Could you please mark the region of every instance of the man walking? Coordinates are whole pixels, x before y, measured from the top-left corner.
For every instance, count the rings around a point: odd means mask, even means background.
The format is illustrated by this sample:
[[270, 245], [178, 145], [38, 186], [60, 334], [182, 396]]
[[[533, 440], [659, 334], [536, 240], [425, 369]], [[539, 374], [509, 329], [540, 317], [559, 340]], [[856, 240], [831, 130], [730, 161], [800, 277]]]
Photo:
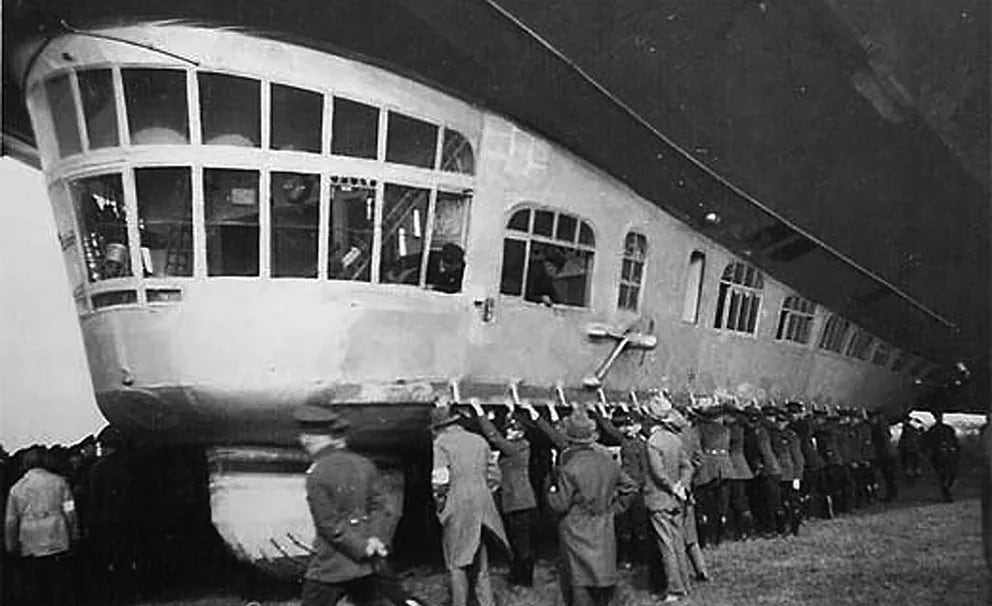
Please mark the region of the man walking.
[[562, 516], [559, 522], [559, 547], [561, 554], [562, 572], [568, 579], [561, 585], [570, 595], [570, 606], [607, 606], [611, 601], [618, 578], [615, 525], [614, 516], [626, 508], [638, 489], [637, 485], [605, 451], [592, 447], [597, 438], [595, 422], [583, 411], [577, 410], [565, 420], [564, 428], [569, 447], [548, 491], [548, 505]]
[[494, 602], [488, 567], [488, 555], [483, 531], [487, 530], [508, 550], [508, 541], [491, 493], [499, 484], [499, 471], [490, 455], [490, 449], [485, 439], [478, 435], [467, 431], [457, 423], [462, 419], [442, 400], [430, 413], [431, 430], [434, 434], [432, 484], [443, 535], [442, 540], [445, 561], [450, 577], [452, 606], [467, 606], [470, 593], [474, 593], [479, 606], [492, 606]]
[[382, 538], [388, 507], [377, 469], [371, 461], [349, 449], [346, 440], [349, 423], [335, 412], [316, 406], [302, 406], [293, 413], [300, 428], [300, 443], [313, 460], [306, 477], [306, 495], [316, 532], [311, 560], [305, 575], [302, 593], [302, 606], [335, 606], [346, 594], [357, 606], [376, 605], [380, 591], [395, 603], [416, 605], [421, 603], [405, 593], [390, 574], [379, 574], [381, 559], [389, 554]]
[[954, 429], [943, 422], [943, 413], [939, 410], [933, 412], [935, 423], [923, 436], [923, 442], [926, 449], [929, 453], [932, 466], [936, 474], [943, 499], [947, 502], [953, 501], [951, 490], [956, 480], [960, 455], [959, 443]]

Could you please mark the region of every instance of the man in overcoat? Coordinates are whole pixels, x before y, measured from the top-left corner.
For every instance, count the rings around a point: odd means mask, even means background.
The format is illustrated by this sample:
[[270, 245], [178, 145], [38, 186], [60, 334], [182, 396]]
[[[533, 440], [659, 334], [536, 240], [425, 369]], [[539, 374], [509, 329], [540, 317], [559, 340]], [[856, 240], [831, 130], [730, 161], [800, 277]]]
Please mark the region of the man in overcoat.
[[357, 606], [378, 604], [380, 591], [396, 604], [421, 604], [400, 588], [394, 577], [388, 574], [380, 574], [381, 560], [389, 554], [382, 538], [387, 522], [388, 506], [378, 471], [372, 461], [348, 449], [346, 437], [349, 423], [333, 411], [317, 406], [304, 406], [294, 411], [294, 418], [300, 428], [300, 444], [314, 461], [306, 475], [306, 496], [316, 531], [312, 557], [305, 575], [302, 591], [302, 606], [334, 606], [346, 594]]
[[650, 513], [652, 524], [664, 565], [668, 586], [668, 594], [664, 601], [669, 602], [676, 601], [689, 594], [689, 567], [683, 533], [683, 523], [692, 475], [692, 466], [681, 440], [669, 425], [671, 414], [671, 405], [666, 399], [657, 396], [648, 402], [646, 412], [659, 423], [653, 427], [648, 443], [648, 472], [644, 490], [646, 507]]
[[[434, 433], [432, 483], [442, 531], [442, 541], [445, 563], [450, 575], [452, 606], [466, 606], [470, 593], [474, 592], [478, 606], [492, 606], [494, 601], [489, 573], [484, 531], [499, 541], [506, 550], [509, 544], [491, 492], [498, 486], [499, 471], [490, 455], [490, 449], [485, 439], [478, 435], [467, 431], [459, 423], [461, 417], [442, 401], [430, 413], [431, 428]], [[490, 485], [490, 479], [495, 480], [495, 485]]]
[[554, 481], [548, 490], [548, 505], [561, 516], [559, 523], [559, 546], [564, 573], [567, 577], [572, 606], [606, 606], [611, 602], [615, 586], [618, 581], [615, 525], [614, 516], [626, 508], [638, 489], [636, 482], [625, 473], [609, 455], [602, 450], [593, 447], [597, 437], [595, 423], [582, 409], [577, 409], [564, 422], [565, 435], [569, 441], [568, 456], [564, 456], [556, 472]]
[[534, 562], [531, 544], [532, 523], [536, 514], [536, 500], [530, 477], [530, 444], [512, 406], [508, 408], [505, 435], [499, 431], [484, 413], [478, 401], [470, 401], [482, 432], [492, 447], [499, 451], [500, 457], [498, 462], [501, 473], [500, 494], [500, 505], [510, 545], [511, 555], [509, 584], [532, 587]]
[[932, 466], [936, 474], [943, 499], [949, 503], [953, 500], [951, 490], [957, 477], [960, 454], [959, 442], [954, 429], [943, 422], [943, 413], [939, 411], [934, 411], [935, 424], [924, 434], [923, 441], [925, 449], [929, 452]]

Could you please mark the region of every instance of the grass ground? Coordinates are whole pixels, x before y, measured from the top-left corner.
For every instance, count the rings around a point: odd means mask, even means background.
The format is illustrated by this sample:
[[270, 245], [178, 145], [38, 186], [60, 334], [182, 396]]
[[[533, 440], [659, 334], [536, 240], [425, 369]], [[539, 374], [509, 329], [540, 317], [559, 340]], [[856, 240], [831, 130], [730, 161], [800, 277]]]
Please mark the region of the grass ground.
[[[980, 507], [975, 486], [962, 486], [957, 503], [936, 503], [933, 484], [924, 481], [893, 506], [878, 505], [834, 520], [816, 520], [804, 526], [799, 537], [728, 543], [705, 551], [714, 581], [697, 586], [689, 598], [681, 602], [686, 606], [719, 605], [784, 605], [840, 606], [865, 604], [973, 606], [990, 603], [990, 579], [981, 551]], [[553, 562], [540, 562], [533, 590], [509, 589], [504, 582], [505, 570], [494, 570], [494, 583], [500, 606], [550, 606], [560, 604]], [[404, 584], [432, 606], [447, 604], [446, 577], [441, 573], [416, 569], [404, 573]], [[649, 606], [656, 600], [644, 590], [640, 574], [626, 573], [614, 602], [615, 606]], [[156, 602], [161, 605], [242, 606], [252, 601], [251, 595], [235, 597], [221, 596], [171, 602]], [[294, 606], [299, 602], [284, 597], [266, 600], [255, 598], [261, 606]]]

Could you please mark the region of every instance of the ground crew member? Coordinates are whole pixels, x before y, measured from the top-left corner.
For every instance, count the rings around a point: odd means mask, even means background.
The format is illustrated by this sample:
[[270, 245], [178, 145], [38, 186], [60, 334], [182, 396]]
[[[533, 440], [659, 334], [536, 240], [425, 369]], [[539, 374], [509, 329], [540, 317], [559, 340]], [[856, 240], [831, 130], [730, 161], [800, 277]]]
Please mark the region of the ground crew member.
[[[695, 506], [695, 496], [690, 488], [689, 496], [683, 518], [683, 540], [686, 546], [686, 553], [696, 581], [709, 581], [709, 575], [704, 556], [700, 547]], [[704, 461], [703, 454], [698, 428], [692, 426], [686, 418], [676, 410], [670, 412], [669, 426], [677, 432], [688, 455], [693, 468], [693, 477], [690, 486], [694, 487], [696, 483], [695, 478]]]
[[780, 490], [783, 515], [777, 529], [780, 534], [790, 533], [797, 536], [802, 520], [802, 513], [799, 490], [805, 464], [798, 437], [789, 427], [789, 417], [783, 409], [776, 408], [774, 413], [775, 425], [769, 430], [774, 453], [779, 462], [782, 473], [780, 483]]
[[14, 603], [25, 606], [60, 606], [74, 601], [70, 585], [71, 569], [68, 558], [73, 544], [79, 537], [74, 500], [69, 484], [66, 479], [47, 470], [46, 451], [41, 447], [33, 447], [24, 454], [23, 465], [27, 471], [11, 488], [6, 505], [4, 540], [7, 552], [21, 557], [19, 564], [21, 582], [19, 599]]
[[671, 405], [659, 394], [647, 402], [646, 413], [657, 422], [648, 441], [648, 473], [645, 488], [645, 503], [651, 517], [652, 524], [665, 569], [668, 586], [665, 602], [677, 601], [688, 594], [690, 589], [689, 566], [683, 534], [683, 518], [688, 498], [692, 472], [691, 463], [680, 439], [668, 424], [671, 418]]
[[88, 488], [90, 503], [87, 533], [92, 555], [91, 567], [92, 578], [89, 584], [92, 601], [97, 604], [113, 604], [133, 601], [136, 592], [135, 573], [137, 538], [134, 484], [124, 448], [126, 438], [114, 427], [107, 427], [98, 434], [99, 458], [90, 470]]
[[787, 403], [786, 407], [791, 416], [790, 428], [794, 431], [798, 439], [804, 462], [804, 467], [800, 489], [800, 498], [802, 517], [807, 518], [816, 515], [823, 517], [826, 509], [826, 498], [823, 476], [824, 463], [813, 440], [813, 428], [806, 409], [802, 403], [793, 401]]
[[780, 485], [782, 470], [772, 448], [769, 430], [770, 424], [764, 416], [772, 412], [763, 412], [754, 401], [745, 411], [749, 417], [745, 435], [745, 453], [748, 457], [748, 462], [755, 474], [750, 484], [750, 499], [752, 509], [755, 513], [759, 530], [763, 535], [768, 536], [775, 534], [784, 518], [781, 502]]
[[505, 435], [501, 434], [483, 412], [481, 404], [475, 399], [471, 403], [483, 434], [493, 448], [501, 453], [498, 463], [501, 471], [500, 502], [511, 553], [510, 570], [508, 580], [510, 584], [528, 587], [533, 586], [533, 574], [534, 562], [531, 544], [532, 523], [536, 512], [536, 499], [529, 475], [530, 457], [530, 442], [526, 439], [524, 428], [515, 417], [512, 404], [508, 406]]
[[892, 502], [898, 495], [898, 489], [896, 477], [896, 457], [891, 439], [890, 427], [884, 415], [876, 410], [871, 413], [870, 420], [872, 446], [875, 452], [875, 459], [885, 487], [885, 494], [881, 501], [886, 502]]
[[732, 474], [728, 479], [733, 533], [736, 540], [749, 538], [754, 530], [753, 516], [750, 507], [747, 492], [748, 483], [754, 476], [745, 454], [745, 422], [739, 404], [735, 401], [726, 408], [724, 418], [730, 433], [729, 445], [732, 468]]
[[437, 406], [431, 410], [430, 423], [434, 436], [432, 486], [442, 529], [442, 541], [445, 563], [450, 575], [451, 606], [467, 606], [470, 593], [474, 593], [479, 606], [492, 606], [494, 601], [490, 578], [484, 530], [508, 550], [508, 541], [491, 493], [499, 486], [499, 472], [484, 438], [468, 431], [459, 425], [460, 418], [444, 400], [439, 400]]
[[943, 499], [948, 502], [954, 501], [951, 491], [956, 480], [960, 455], [959, 443], [954, 429], [943, 422], [943, 413], [939, 411], [934, 411], [935, 424], [924, 434], [923, 443], [929, 453], [932, 466], [936, 474]]
[[300, 444], [314, 462], [306, 473], [306, 496], [316, 532], [313, 547], [313, 554], [304, 578], [301, 606], [334, 606], [346, 595], [359, 606], [378, 604], [379, 594], [383, 594], [396, 604], [421, 604], [418, 600], [406, 594], [390, 574], [381, 574], [381, 562], [388, 554], [386, 543], [380, 538], [385, 527], [388, 506], [377, 469], [370, 460], [350, 450], [347, 445], [348, 422], [335, 412], [319, 406], [303, 406], [294, 411], [294, 417], [300, 429]]
[[727, 535], [729, 529], [731, 478], [735, 477], [734, 468], [730, 454], [731, 430], [725, 424], [725, 417], [720, 414], [721, 406], [710, 405], [698, 408], [695, 424], [699, 432], [702, 451], [702, 462], [693, 479], [694, 491], [702, 516], [703, 523], [699, 527], [701, 545], [719, 544]]
[[826, 494], [826, 507], [825, 514], [828, 519], [833, 517], [838, 513], [848, 511], [845, 487], [846, 477], [845, 470], [838, 443], [838, 426], [837, 421], [839, 417], [834, 410], [825, 407], [815, 411], [816, 415], [813, 429], [818, 451], [824, 463], [824, 475]]
[[569, 593], [564, 597], [573, 606], [606, 606], [611, 602], [618, 579], [614, 516], [626, 507], [638, 488], [635, 482], [604, 451], [592, 447], [597, 437], [595, 422], [582, 411], [577, 409], [564, 422], [564, 432], [569, 442], [568, 456], [562, 456], [547, 497], [549, 506], [562, 516], [559, 522], [559, 546], [564, 572], [568, 579]]
[[898, 445], [904, 475], [911, 484], [922, 475], [920, 460], [921, 443], [922, 433], [915, 421], [912, 417], [907, 416], [902, 423], [901, 433]]

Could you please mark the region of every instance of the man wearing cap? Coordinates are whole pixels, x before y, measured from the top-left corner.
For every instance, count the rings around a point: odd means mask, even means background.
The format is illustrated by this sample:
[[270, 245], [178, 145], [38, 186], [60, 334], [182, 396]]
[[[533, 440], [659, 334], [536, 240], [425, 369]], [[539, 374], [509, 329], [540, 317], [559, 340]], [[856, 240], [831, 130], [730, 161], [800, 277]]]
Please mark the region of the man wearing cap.
[[729, 479], [735, 476], [730, 455], [730, 430], [724, 423], [719, 405], [714, 405], [712, 399], [706, 397], [700, 405], [694, 407], [702, 452], [701, 464], [693, 478], [694, 492], [699, 502], [702, 523], [699, 529], [702, 544], [718, 544], [726, 535], [730, 514], [730, 488]]
[[472, 399], [471, 403], [482, 432], [488, 441], [501, 455], [498, 462], [501, 473], [500, 494], [500, 503], [511, 551], [510, 571], [508, 580], [510, 584], [528, 587], [533, 586], [533, 571], [534, 563], [531, 542], [532, 523], [536, 513], [536, 500], [530, 477], [530, 444], [512, 406], [508, 406], [505, 434], [500, 433], [483, 411], [478, 401]]
[[843, 462], [839, 448], [839, 440], [838, 436], [839, 428], [837, 421], [840, 417], [834, 409], [822, 405], [815, 410], [814, 435], [818, 451], [824, 463], [824, 469], [823, 473], [826, 505], [825, 514], [826, 518], [833, 518], [838, 513], [847, 511], [844, 486], [845, 478]]
[[70, 570], [67, 558], [74, 543], [79, 538], [74, 499], [68, 481], [47, 469], [46, 452], [43, 447], [34, 446], [25, 453], [22, 463], [27, 472], [11, 488], [6, 506], [5, 529], [4, 535], [6, 552], [20, 556], [21, 592], [19, 604], [26, 606], [57, 606], [70, 603]]
[[668, 586], [668, 595], [664, 601], [669, 602], [676, 601], [689, 594], [689, 566], [683, 532], [683, 521], [692, 474], [692, 466], [681, 440], [669, 424], [672, 417], [672, 405], [665, 396], [659, 392], [646, 404], [646, 414], [657, 422], [648, 441], [648, 472], [645, 487], [645, 504], [651, 516], [652, 525], [664, 565]]
[[897, 497], [898, 489], [896, 478], [896, 457], [891, 439], [890, 426], [884, 414], [877, 409], [871, 412], [871, 437], [872, 445], [875, 451], [875, 459], [885, 487], [885, 494], [882, 502], [891, 502]]
[[[485, 530], [508, 550], [508, 541], [491, 493], [498, 485], [498, 469], [485, 439], [478, 435], [467, 431], [459, 425], [461, 417], [442, 399], [430, 412], [431, 429], [434, 435], [432, 482], [442, 533], [442, 543], [445, 561], [450, 577], [452, 606], [466, 606], [470, 592], [474, 593], [479, 606], [491, 606], [494, 602], [488, 567], [488, 556], [484, 534]], [[496, 480], [496, 485], [489, 485], [490, 479]]]
[[943, 499], [947, 502], [953, 501], [951, 490], [956, 480], [960, 455], [959, 443], [954, 428], [944, 423], [942, 411], [937, 410], [933, 412], [935, 423], [923, 436], [923, 442], [930, 455], [932, 467], [936, 473]]
[[745, 428], [746, 422], [741, 408], [738, 401], [734, 400], [727, 403], [726, 413], [724, 419], [729, 431], [729, 446], [731, 465], [731, 475], [726, 479], [729, 486], [730, 510], [732, 514], [732, 526], [735, 540], [745, 539], [751, 536], [754, 528], [753, 515], [751, 511], [747, 491], [748, 484], [754, 476], [745, 453]]
[[922, 431], [913, 418], [907, 414], [903, 421], [898, 446], [903, 472], [907, 480], [911, 483], [922, 476], [920, 459], [921, 449]]
[[577, 407], [564, 423], [565, 434], [569, 442], [568, 457], [563, 456], [552, 483], [548, 490], [548, 505], [561, 516], [559, 523], [559, 544], [563, 574], [568, 582], [563, 584], [563, 591], [570, 606], [605, 606], [610, 603], [618, 580], [615, 527], [614, 516], [625, 509], [638, 488], [636, 483], [625, 473], [609, 455], [593, 446], [597, 438], [595, 422]]
[[791, 419], [789, 426], [797, 436], [804, 463], [804, 467], [800, 485], [800, 501], [802, 516], [807, 519], [816, 513], [821, 515], [825, 508], [825, 494], [823, 484], [823, 460], [820, 456], [813, 439], [813, 428], [806, 409], [802, 403], [797, 401], [790, 401], [785, 405]]
[[135, 499], [134, 479], [128, 464], [125, 437], [116, 429], [108, 425], [97, 435], [99, 457], [89, 473], [90, 515], [86, 530], [91, 548], [92, 581], [89, 586], [93, 602], [103, 604], [113, 604], [133, 600], [136, 589], [134, 580], [137, 549], [138, 527], [137, 510]]
[[376, 574], [375, 559], [388, 555], [386, 545], [380, 538], [387, 505], [377, 470], [372, 462], [348, 448], [346, 438], [349, 423], [333, 411], [317, 406], [303, 406], [294, 411], [294, 417], [300, 429], [300, 444], [314, 461], [307, 472], [305, 483], [307, 500], [316, 531], [313, 547], [314, 552], [305, 575], [302, 593], [302, 606], [333, 606], [346, 595], [359, 606], [374, 604], [382, 581]]

